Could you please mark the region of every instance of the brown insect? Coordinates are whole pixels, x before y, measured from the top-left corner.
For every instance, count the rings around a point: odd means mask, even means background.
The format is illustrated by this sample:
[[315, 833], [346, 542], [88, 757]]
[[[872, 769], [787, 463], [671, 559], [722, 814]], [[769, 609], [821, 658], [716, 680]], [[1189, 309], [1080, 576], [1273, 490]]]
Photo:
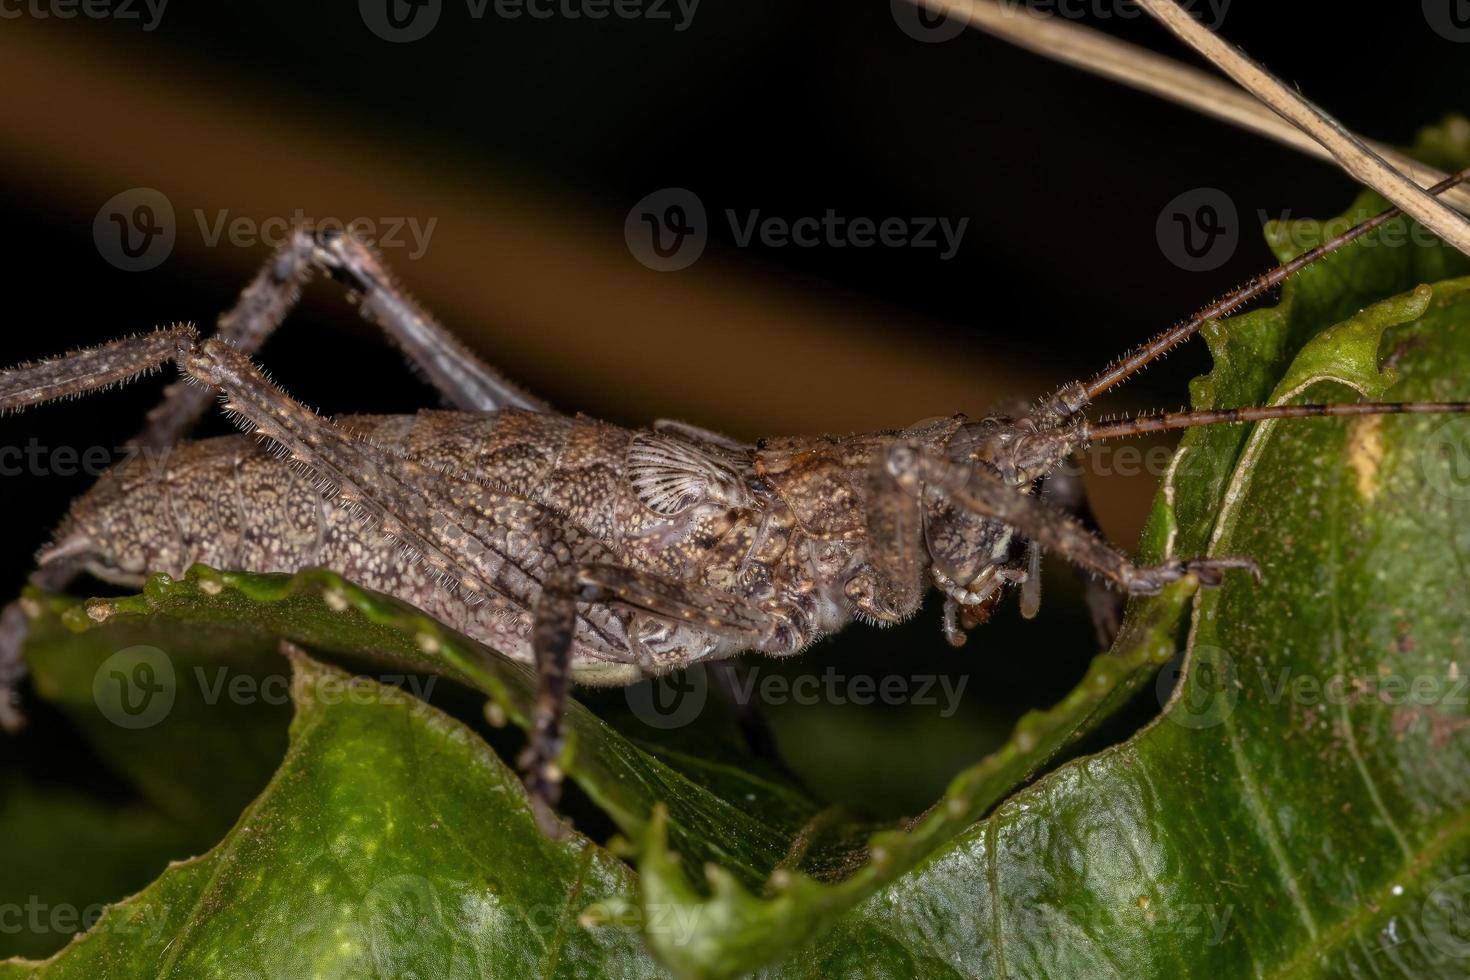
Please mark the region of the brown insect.
[[[1077, 486], [1056, 473], [1073, 454], [1097, 440], [1198, 425], [1305, 416], [1468, 411], [1467, 403], [1309, 405], [1170, 414], [1094, 425], [1082, 414], [1094, 399], [1195, 333], [1206, 320], [1225, 316], [1316, 259], [1396, 215], [1392, 210], [1262, 277], [1129, 354], [1088, 381], [1070, 384], [1032, 405], [973, 420], [959, 415], [866, 435], [766, 438], [750, 446], [684, 423], [662, 421], [637, 431], [555, 411], [479, 360], [401, 290], [370, 250], [350, 237], [301, 229], [266, 264], [208, 341], [184, 324], [0, 373], [0, 412], [104, 388], [173, 361], [189, 383], [172, 386], [136, 443], [147, 452], [111, 470], [77, 502], [39, 561], [34, 583], [56, 591], [81, 572], [135, 587], [152, 571], [181, 574], [194, 562], [259, 572], [288, 572], [319, 565], [410, 603], [537, 672], [541, 691], [524, 769], [544, 826], [555, 833], [562, 717], [570, 681], [613, 686], [750, 651], [786, 657], [853, 620], [894, 624], [913, 614], [930, 586], [945, 594], [944, 630], [955, 645], [1015, 586], [1028, 616], [1037, 611], [1040, 553], [1057, 552], [1118, 594], [1150, 594], [1187, 575], [1214, 586], [1228, 570], [1256, 568], [1244, 557], [1177, 558], [1141, 567], [1089, 528]], [[319, 417], [272, 384], [249, 358], [291, 310], [305, 281], [321, 270], [356, 293], [363, 316], [380, 325], [455, 408], [408, 416]], [[0, 718], [15, 727], [26, 614], [14, 603], [0, 615]], [[261, 435], [182, 441], [217, 393], [240, 426]], [[1115, 628], [1116, 602], [1094, 601], [1104, 636]], [[1465, 178], [1463, 172], [1433, 188], [1440, 192]]]

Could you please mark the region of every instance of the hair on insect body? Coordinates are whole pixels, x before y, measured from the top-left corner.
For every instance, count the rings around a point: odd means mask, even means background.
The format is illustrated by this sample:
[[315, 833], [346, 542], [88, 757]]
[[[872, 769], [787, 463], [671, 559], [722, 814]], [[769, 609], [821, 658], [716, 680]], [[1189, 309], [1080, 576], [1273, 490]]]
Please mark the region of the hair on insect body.
[[[957, 646], [1014, 590], [1027, 617], [1039, 610], [1041, 556], [1050, 551], [1088, 574], [1089, 604], [1105, 642], [1117, 628], [1117, 597], [1153, 594], [1186, 577], [1213, 588], [1231, 571], [1260, 574], [1252, 556], [1170, 556], [1157, 565], [1139, 565], [1092, 527], [1080, 484], [1062, 465], [1091, 444], [1143, 433], [1291, 418], [1470, 412], [1470, 401], [1250, 406], [1091, 422], [1085, 412], [1101, 397], [1201, 330], [1266, 293], [1309, 264], [1399, 216], [1397, 206], [1255, 279], [1089, 377], [1038, 401], [974, 418], [958, 414], [897, 429], [849, 435], [768, 438], [749, 444], [689, 424], [664, 420], [636, 430], [559, 412], [482, 361], [400, 288], [374, 251], [347, 234], [301, 227], [271, 256], [207, 339], [184, 323], [0, 372], [0, 413], [110, 388], [171, 363], [182, 373], [133, 443], [140, 452], [108, 471], [77, 500], [37, 562], [33, 585], [58, 592], [81, 574], [135, 588], [153, 571], [181, 575], [194, 562], [260, 573], [327, 567], [363, 586], [405, 601], [510, 659], [535, 666], [539, 689], [521, 767], [542, 829], [557, 835], [564, 716], [570, 684], [619, 685], [748, 652], [787, 657], [853, 621], [894, 624], [914, 614], [931, 587], [944, 594], [943, 632]], [[319, 273], [338, 281], [452, 407], [413, 415], [322, 418], [274, 385], [251, 358], [295, 306], [305, 283]], [[1164, 0], [1139, 0], [1144, 7], [1425, 227], [1470, 254], [1465, 221], [1435, 201], [1467, 180], [1467, 169], [1423, 191], [1286, 87], [1249, 64]], [[17, 728], [28, 608], [18, 601], [0, 610], [0, 725]], [[216, 396], [245, 434], [191, 441], [185, 438]], [[1000, 15], [970, 4], [975, 23]]]
[[[1088, 573], [1103, 635], [1115, 629], [1116, 606], [1097, 597], [1151, 594], [1187, 576], [1213, 587], [1231, 570], [1256, 571], [1249, 556], [1175, 557], [1142, 567], [1090, 528], [1075, 481], [1052, 477], [1075, 453], [1096, 441], [1195, 426], [1311, 416], [1470, 412], [1470, 403], [1360, 403], [1247, 407], [1090, 423], [1083, 413], [1097, 399], [1215, 320], [1270, 290], [1294, 272], [1397, 216], [1395, 208], [1261, 276], [1095, 374], [1014, 412], [933, 419], [902, 429], [843, 436], [779, 437], [746, 444], [684, 423], [661, 421], [638, 431], [559, 413], [479, 360], [398, 288], [374, 252], [351, 237], [301, 228], [267, 263], [207, 341], [183, 324], [0, 372], [0, 412], [107, 388], [172, 362], [182, 373], [135, 442], [150, 452], [116, 466], [77, 501], [38, 561], [35, 584], [58, 591], [80, 573], [134, 587], [153, 571], [180, 575], [194, 562], [257, 572], [291, 572], [318, 565], [416, 606], [505, 656], [536, 666], [540, 691], [523, 768], [543, 826], [555, 833], [564, 706], [572, 681], [613, 686], [750, 651], [786, 657], [851, 621], [892, 624], [912, 615], [931, 586], [944, 594], [944, 633], [956, 645], [1015, 587], [1028, 617], [1038, 610], [1040, 555], [1050, 551]], [[269, 381], [249, 357], [280, 324], [314, 271], [323, 271], [358, 293], [360, 310], [399, 345], [455, 408], [401, 416], [318, 417]], [[27, 616], [19, 602], [0, 613], [0, 707], [8, 727], [21, 723], [16, 697]], [[235, 422], [260, 436], [182, 439], [218, 393]], [[1434, 187], [1441, 192], [1467, 178], [1467, 170]]]

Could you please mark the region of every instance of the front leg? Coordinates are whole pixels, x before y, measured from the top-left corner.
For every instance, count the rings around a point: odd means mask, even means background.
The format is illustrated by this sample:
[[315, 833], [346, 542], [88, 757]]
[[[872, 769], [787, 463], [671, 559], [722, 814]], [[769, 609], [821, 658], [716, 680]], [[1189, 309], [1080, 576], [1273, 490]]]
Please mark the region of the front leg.
[[564, 774], [557, 762], [565, 745], [564, 720], [570, 685], [570, 658], [579, 604], [617, 601], [709, 634], [755, 647], [769, 637], [776, 625], [775, 620], [754, 604], [725, 592], [610, 563], [590, 563], [565, 568], [546, 579], [535, 608], [532, 639], [538, 682], [538, 695], [533, 712], [529, 743], [520, 762], [537, 822], [549, 837], [561, 837], [567, 828], [555, 813]]
[[[1125, 600], [1119, 593], [1108, 588], [1098, 578], [1084, 573], [1081, 577], [1085, 600], [1101, 650], [1110, 650], [1119, 631]], [[1044, 497], [1059, 508], [1077, 517], [1085, 528], [1097, 535], [1102, 531], [1090, 504], [1081, 472], [1079, 468], [1071, 472], [1053, 474], [1046, 479]], [[1081, 457], [1073, 456], [1073, 463], [1079, 461]]]
[[1003, 522], [1046, 549], [1103, 578], [1129, 595], [1154, 595], [1167, 585], [1193, 574], [1204, 586], [1219, 586], [1226, 570], [1241, 569], [1259, 574], [1256, 564], [1248, 559], [1231, 557], [1188, 560], [1171, 559], [1156, 566], [1139, 566], [1074, 517], [1041, 500], [1012, 488], [987, 468], [958, 463], [914, 446], [899, 444], [890, 449], [884, 466], [903, 493], [916, 497], [924, 487], [933, 487], [959, 506], [975, 514]]

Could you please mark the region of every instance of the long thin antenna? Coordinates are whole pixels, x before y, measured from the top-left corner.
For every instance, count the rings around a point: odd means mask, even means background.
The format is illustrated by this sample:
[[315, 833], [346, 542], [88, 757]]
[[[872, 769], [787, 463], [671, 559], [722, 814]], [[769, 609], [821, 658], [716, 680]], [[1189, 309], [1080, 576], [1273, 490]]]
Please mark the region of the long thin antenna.
[[1218, 424], [1235, 424], [1291, 418], [1346, 417], [1397, 414], [1470, 414], [1470, 402], [1402, 402], [1398, 403], [1364, 402], [1352, 403], [1266, 406], [1170, 413], [1097, 424], [1084, 423], [1079, 433], [1068, 433], [1069, 439], [1079, 435], [1089, 442]]
[[[1159, 334], [1084, 383], [1084, 389], [1089, 401], [1135, 374], [1173, 348], [1191, 337], [1208, 321], [1226, 316], [1278, 285], [1295, 273], [1402, 214], [1398, 207], [1390, 208], [1291, 260], [1259, 276], [1203, 309], [1190, 318]], [[1427, 190], [1436, 195], [1470, 178], [1470, 167], [1449, 177]]]

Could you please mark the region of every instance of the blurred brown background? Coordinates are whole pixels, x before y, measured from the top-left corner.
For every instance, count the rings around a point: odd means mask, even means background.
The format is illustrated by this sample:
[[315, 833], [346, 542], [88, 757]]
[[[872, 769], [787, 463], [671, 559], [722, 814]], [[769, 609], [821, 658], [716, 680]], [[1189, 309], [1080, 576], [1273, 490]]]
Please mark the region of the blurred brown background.
[[[659, 6], [668, 18], [568, 17], [587, 5], [561, 0], [549, 17], [474, 15], [462, 0], [442, 0], [433, 30], [406, 44], [382, 39], [383, 4], [172, 3], [90, 18], [61, 0], [25, 0], [0, 18], [0, 190], [6, 302], [0, 364], [181, 320], [210, 324], [267, 255], [267, 246], [212, 232], [221, 219], [249, 228], [297, 215], [416, 225], [428, 237], [384, 252], [411, 289], [487, 358], [557, 405], [632, 424], [667, 415], [743, 436], [894, 426], [1042, 391], [1079, 376], [1269, 264], [1260, 218], [1335, 214], [1354, 189], [1328, 166], [973, 33], [926, 44], [888, 2], [717, 0]], [[1066, 691], [1094, 649], [1067, 577], [1058, 574], [1047, 617], [1023, 626], [1009, 612], [958, 655], [942, 646], [932, 608], [913, 627], [821, 645], [808, 663], [902, 663], [968, 671], [971, 713], [920, 733], [861, 712], [793, 712], [781, 721], [793, 749], [848, 738], [866, 770], [894, 773], [893, 811], [920, 806], [945, 777], [1003, 733], [1014, 714]], [[1352, 8], [1239, 0], [1223, 4], [1222, 31], [1360, 132], [1401, 145], [1420, 127], [1467, 106], [1465, 45], [1412, 2]], [[328, 286], [319, 286], [261, 358], [292, 393], [327, 411], [411, 411], [434, 398]], [[847, 218], [968, 221], [952, 259], [933, 248], [742, 245], [724, 214], [819, 218], [829, 210]], [[116, 447], [132, 434], [163, 380], [0, 421], [0, 446]], [[639, 264], [624, 237], [630, 210], [648, 194], [673, 186], [692, 190], [709, 213], [706, 251], [686, 270], [660, 273]], [[0, 590], [12, 595], [69, 498], [92, 481], [50, 469], [0, 478], [6, 509]], [[138, 187], [160, 191], [173, 211], [173, 248], [148, 271], [118, 269], [94, 223], [107, 201]], [[1159, 227], [1171, 200], [1214, 187], [1235, 207], [1233, 246], [1207, 272], [1184, 269]], [[1132, 386], [1107, 408], [1177, 407], [1208, 358], [1195, 346]], [[1127, 547], [1135, 540], [1155, 477], [1094, 477], [1105, 527]], [[1087, 13], [1083, 22], [1188, 60], [1126, 3], [1037, 4]], [[388, 0], [410, 22], [436, 0]], [[829, 763], [826, 790], [844, 793], [842, 765]]]

